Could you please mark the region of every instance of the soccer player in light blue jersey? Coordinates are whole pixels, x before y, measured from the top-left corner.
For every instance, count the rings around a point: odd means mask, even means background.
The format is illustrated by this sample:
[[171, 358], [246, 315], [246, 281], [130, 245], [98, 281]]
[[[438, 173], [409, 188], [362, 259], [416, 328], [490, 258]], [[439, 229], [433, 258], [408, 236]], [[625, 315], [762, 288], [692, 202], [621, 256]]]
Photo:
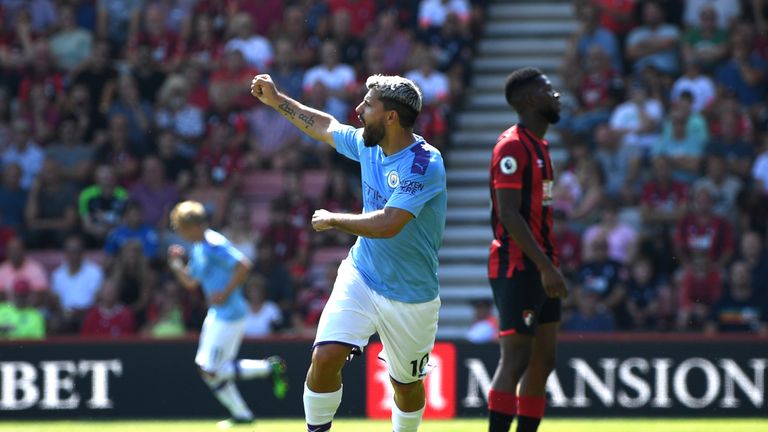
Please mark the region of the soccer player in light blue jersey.
[[329, 431], [342, 396], [341, 369], [350, 353], [360, 352], [374, 333], [378, 333], [384, 346], [380, 356], [386, 363], [394, 390], [392, 418], [394, 432], [417, 432], [425, 407], [425, 394], [422, 380], [426, 373], [429, 355], [434, 345], [440, 304], [438, 293], [437, 259], [445, 224], [447, 199], [445, 169], [440, 152], [413, 133], [413, 126], [422, 106], [421, 92], [413, 82], [402, 77], [374, 75], [367, 79], [368, 92], [355, 110], [364, 128], [344, 125], [328, 114], [308, 107], [278, 92], [270, 76], [258, 75], [252, 80], [251, 93], [265, 104], [275, 109], [308, 135], [333, 147], [341, 154], [360, 163], [362, 176], [363, 210], [362, 214], [341, 214], [317, 209], [312, 218], [313, 228], [318, 231], [337, 229], [359, 236], [357, 241], [341, 265], [329, 300], [320, 319], [304, 390], [304, 406], [308, 432]]
[[249, 260], [221, 234], [208, 228], [205, 210], [200, 202], [186, 201], [176, 205], [170, 215], [172, 227], [183, 239], [193, 244], [187, 263], [183, 261], [184, 249], [176, 244], [169, 248], [168, 257], [169, 266], [185, 288], [194, 289], [201, 286], [210, 306], [201, 331], [195, 362], [204, 381], [211, 389], [216, 397], [230, 412], [231, 418], [219, 423], [219, 427], [224, 428], [237, 424], [253, 422], [253, 414], [247, 406], [234, 383], [234, 379], [249, 379], [272, 376], [275, 396], [283, 399], [287, 386], [284, 376], [286, 368], [283, 360], [275, 356], [264, 360], [236, 359], [243, 336], [248, 305], [241, 290], [252, 266]]

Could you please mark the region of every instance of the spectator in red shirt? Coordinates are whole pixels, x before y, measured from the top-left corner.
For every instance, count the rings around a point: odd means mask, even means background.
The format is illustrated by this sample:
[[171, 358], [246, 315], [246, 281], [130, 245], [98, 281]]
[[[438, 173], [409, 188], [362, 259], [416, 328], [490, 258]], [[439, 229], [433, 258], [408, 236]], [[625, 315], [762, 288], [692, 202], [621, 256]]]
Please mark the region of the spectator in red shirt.
[[579, 235], [568, 227], [566, 213], [561, 210], [555, 210], [553, 214], [553, 237], [556, 247], [558, 261], [563, 272], [568, 277], [573, 277], [579, 269], [582, 263], [581, 250], [581, 239]]
[[286, 264], [294, 279], [300, 280], [306, 273], [309, 255], [309, 235], [305, 227], [298, 227], [292, 224], [289, 216], [290, 204], [284, 200], [278, 199], [273, 203], [270, 223], [261, 236], [261, 243], [271, 245], [276, 259]]
[[215, 184], [226, 185], [231, 189], [239, 184], [240, 174], [244, 168], [244, 158], [243, 153], [234, 141], [236, 136], [233, 129], [228, 123], [216, 123], [211, 126], [209, 135], [199, 152], [195, 162], [206, 166], [209, 170], [211, 177]]
[[222, 57], [224, 46], [222, 42], [214, 30], [213, 17], [205, 12], [195, 15], [193, 27], [189, 40], [181, 42], [176, 54], [179, 59], [191, 63], [200, 68], [208, 72], [218, 69]]
[[101, 336], [118, 337], [128, 335], [135, 334], [136, 330], [136, 324], [132, 313], [125, 305], [119, 302], [119, 291], [118, 287], [114, 281], [108, 279], [103, 282], [102, 287], [98, 295], [98, 300], [97, 305], [88, 310], [79, 333], [83, 336]]
[[621, 79], [619, 73], [611, 64], [609, 56], [600, 45], [592, 45], [588, 49], [584, 73], [574, 73], [576, 79], [571, 89], [578, 98], [578, 107], [562, 118], [557, 128], [589, 138], [595, 127], [610, 120], [612, 107], [618, 102], [615, 98], [617, 91], [621, 86]]
[[711, 193], [707, 188], [700, 188], [694, 191], [692, 207], [689, 213], [678, 223], [675, 238], [675, 248], [680, 261], [684, 264], [689, 264], [695, 254], [706, 254], [712, 263], [722, 268], [729, 262], [734, 252], [734, 242], [731, 225], [724, 219], [714, 214]]
[[678, 302], [677, 327], [681, 330], [699, 330], [709, 315], [711, 307], [717, 302], [723, 291], [723, 283], [721, 271], [716, 268], [706, 253], [696, 253], [692, 258], [691, 263], [678, 280]]
[[137, 47], [141, 45], [149, 45], [152, 57], [162, 68], [166, 72], [170, 72], [176, 66], [175, 62], [170, 60], [178, 59], [175, 55], [178, 43], [178, 35], [166, 28], [166, 18], [163, 10], [161, 6], [157, 4], [149, 4], [143, 11], [142, 27], [135, 41], [132, 41], [129, 51], [129, 57], [135, 56]]
[[220, 68], [212, 73], [210, 78], [209, 97], [214, 108], [218, 111], [225, 112], [237, 108], [249, 108], [255, 105], [256, 101], [248, 92], [243, 92], [243, 88], [247, 89], [251, 80], [259, 71], [246, 63], [242, 52], [239, 49], [234, 48], [225, 50], [222, 64]]
[[643, 221], [648, 227], [661, 229], [665, 231], [683, 217], [686, 211], [688, 203], [688, 189], [686, 184], [673, 179], [670, 162], [666, 156], [658, 156], [652, 160], [653, 168], [651, 179], [643, 185], [641, 200], [641, 212]]

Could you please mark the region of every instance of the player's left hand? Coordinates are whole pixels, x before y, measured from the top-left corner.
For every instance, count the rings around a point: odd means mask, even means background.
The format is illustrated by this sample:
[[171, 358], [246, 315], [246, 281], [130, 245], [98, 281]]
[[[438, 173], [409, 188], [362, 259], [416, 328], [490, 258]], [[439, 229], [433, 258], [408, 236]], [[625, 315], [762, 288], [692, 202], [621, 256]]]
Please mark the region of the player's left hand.
[[333, 213], [328, 211], [324, 209], [320, 209], [315, 211], [312, 217], [312, 225], [314, 230], [318, 232], [328, 230], [333, 228], [332, 223]]
[[228, 296], [227, 293], [223, 292], [218, 292], [213, 294], [210, 298], [210, 302], [215, 305], [219, 305], [223, 304], [226, 300]]

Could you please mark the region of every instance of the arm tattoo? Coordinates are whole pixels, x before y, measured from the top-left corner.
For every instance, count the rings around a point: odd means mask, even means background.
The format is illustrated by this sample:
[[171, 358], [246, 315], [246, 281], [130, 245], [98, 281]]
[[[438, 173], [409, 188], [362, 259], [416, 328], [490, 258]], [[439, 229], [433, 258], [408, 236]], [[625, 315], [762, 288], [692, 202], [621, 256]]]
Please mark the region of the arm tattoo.
[[[285, 101], [277, 107], [282, 111], [282, 113], [291, 120], [297, 120], [297, 112], [296, 108], [292, 106], [289, 101]], [[298, 120], [305, 124], [304, 128], [309, 128], [315, 125], [315, 115], [309, 114], [302, 112], [298, 112]]]
[[296, 111], [295, 108], [291, 107], [288, 101], [284, 101], [283, 103], [279, 105], [280, 110], [287, 116], [293, 118], [295, 118]]
[[304, 122], [305, 126], [305, 128], [309, 128], [313, 126], [314, 126], [315, 121], [314, 119], [314, 115], [308, 115], [304, 113], [300, 113], [298, 117], [300, 121]]

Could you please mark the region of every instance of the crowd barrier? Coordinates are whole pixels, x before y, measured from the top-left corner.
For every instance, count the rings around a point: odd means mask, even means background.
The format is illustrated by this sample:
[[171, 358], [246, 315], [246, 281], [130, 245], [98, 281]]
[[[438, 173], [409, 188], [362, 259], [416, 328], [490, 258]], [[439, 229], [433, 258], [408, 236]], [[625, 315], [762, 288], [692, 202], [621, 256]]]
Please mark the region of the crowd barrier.
[[[709, 337], [698, 335], [565, 335], [560, 340], [556, 370], [547, 383], [550, 417], [764, 417], [767, 411], [765, 386], [768, 363], [768, 338], [740, 336]], [[0, 342], [0, 419], [87, 418], [113, 419], [144, 418], [219, 418], [226, 415], [198, 376], [193, 361], [196, 348], [196, 339], [150, 340], [139, 338], [119, 341], [67, 338], [38, 342]], [[415, 359], [414, 369], [424, 360], [432, 369], [425, 383], [428, 395], [427, 418], [476, 417], [486, 415], [486, 396], [498, 355], [497, 344], [476, 345], [461, 341], [438, 341], [430, 359]], [[245, 340], [240, 357], [259, 358], [277, 354], [288, 360], [291, 388], [285, 400], [274, 399], [269, 379], [239, 382], [243, 395], [258, 417], [303, 417], [301, 392], [310, 356], [311, 341], [287, 339]], [[362, 356], [345, 366], [343, 401], [338, 417], [389, 418], [391, 391], [385, 365], [376, 357], [381, 347], [374, 341]]]

